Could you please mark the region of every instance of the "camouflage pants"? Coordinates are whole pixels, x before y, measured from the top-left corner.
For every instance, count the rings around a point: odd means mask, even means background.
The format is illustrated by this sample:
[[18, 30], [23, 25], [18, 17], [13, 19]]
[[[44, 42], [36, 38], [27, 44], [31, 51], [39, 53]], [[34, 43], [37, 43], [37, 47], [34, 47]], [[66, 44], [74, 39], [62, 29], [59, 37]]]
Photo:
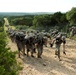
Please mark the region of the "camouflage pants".
[[25, 56], [25, 44], [17, 40], [16, 39], [16, 43], [19, 53], [19, 58], [20, 56], [20, 51], [22, 50], [24, 51], [22, 51]]
[[25, 47], [25, 44], [21, 43], [23, 42], [17, 41], [16, 40], [17, 47], [20, 52], [23, 48], [24, 51]]
[[61, 44], [56, 44], [55, 56], [56, 54], [60, 60], [60, 48]]
[[41, 58], [41, 56], [43, 52], [43, 45], [37, 45], [38, 54], [38, 58]]
[[28, 52], [29, 53], [30, 50], [31, 54], [32, 58], [33, 57], [34, 49], [35, 48], [33, 44], [29, 45], [31, 44], [27, 44], [26, 46], [27, 52], [27, 56], [29, 56]]

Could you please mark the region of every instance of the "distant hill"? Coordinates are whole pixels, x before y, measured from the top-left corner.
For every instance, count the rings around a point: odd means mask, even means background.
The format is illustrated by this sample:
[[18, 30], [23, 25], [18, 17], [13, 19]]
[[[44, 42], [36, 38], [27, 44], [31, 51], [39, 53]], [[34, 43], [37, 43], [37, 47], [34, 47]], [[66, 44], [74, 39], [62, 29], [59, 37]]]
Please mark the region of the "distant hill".
[[32, 11], [32, 13], [28, 12], [29, 13], [23, 12], [0, 12], [0, 16], [18, 16], [31, 15], [35, 15], [48, 14], [54, 14], [50, 12], [37, 12], [33, 13]]

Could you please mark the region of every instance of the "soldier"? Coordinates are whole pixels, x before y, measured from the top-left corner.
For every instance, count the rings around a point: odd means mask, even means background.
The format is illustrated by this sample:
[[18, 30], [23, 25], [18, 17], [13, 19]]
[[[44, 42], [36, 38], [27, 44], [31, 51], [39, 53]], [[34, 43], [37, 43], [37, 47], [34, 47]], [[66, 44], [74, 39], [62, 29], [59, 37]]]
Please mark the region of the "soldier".
[[76, 27], [73, 26], [73, 27], [69, 29], [71, 30], [70, 35], [71, 37], [75, 35], [76, 33]]
[[56, 51], [55, 49], [55, 55], [57, 55], [59, 59], [59, 62], [61, 60], [60, 57], [60, 47], [63, 42], [63, 54], [67, 54], [65, 52], [65, 42], [66, 44], [65, 36], [62, 36], [62, 34], [59, 34], [55, 39], [54, 37], [53, 43], [52, 41], [51, 48], [55, 42]]
[[31, 56], [34, 57], [33, 55], [35, 46], [34, 40], [35, 40], [34, 34], [32, 33], [28, 33], [26, 37], [25, 35], [25, 42], [26, 40], [25, 44], [27, 49], [27, 56], [29, 56], [28, 52], [29, 54], [29, 50], [31, 52]]
[[43, 52], [43, 46], [45, 41], [44, 40], [42, 33], [40, 33], [37, 35], [36, 44], [38, 52], [37, 57], [40, 58], [41, 58], [41, 56]]
[[29, 34], [29, 36], [31, 36], [33, 40], [32, 41], [33, 46], [34, 48], [33, 52], [36, 53], [35, 45], [36, 35], [34, 30], [32, 30]]
[[20, 58], [20, 52], [23, 48], [23, 54], [26, 55], [25, 52], [25, 48], [24, 39], [25, 35], [21, 32], [16, 32], [15, 37], [15, 41], [17, 45], [18, 50], [18, 54]]

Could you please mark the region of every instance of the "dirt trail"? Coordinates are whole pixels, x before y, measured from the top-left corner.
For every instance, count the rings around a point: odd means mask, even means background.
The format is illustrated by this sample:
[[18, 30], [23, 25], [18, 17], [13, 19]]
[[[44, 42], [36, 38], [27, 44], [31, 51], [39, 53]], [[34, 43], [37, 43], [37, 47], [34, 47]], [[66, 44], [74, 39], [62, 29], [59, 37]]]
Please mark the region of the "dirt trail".
[[[17, 56], [17, 61], [22, 63], [23, 69], [24, 70], [20, 71], [20, 75], [76, 75], [76, 42], [72, 40], [68, 39], [67, 38], [66, 49], [66, 54], [65, 56], [62, 52], [62, 46], [61, 49], [61, 57], [62, 61], [58, 61], [58, 60], [57, 56], [55, 59], [54, 50], [55, 52], [55, 47], [51, 48], [50, 48], [48, 44], [48, 47], [44, 47], [44, 51], [42, 55], [42, 59], [37, 58], [37, 55], [36, 57], [37, 54], [35, 54], [35, 58], [32, 58], [30, 55], [29, 57], [25, 56], [21, 53], [21, 58], [18, 58]], [[11, 48], [12, 51], [17, 51], [17, 48], [15, 44], [10, 41], [9, 40], [9, 44], [8, 44]]]

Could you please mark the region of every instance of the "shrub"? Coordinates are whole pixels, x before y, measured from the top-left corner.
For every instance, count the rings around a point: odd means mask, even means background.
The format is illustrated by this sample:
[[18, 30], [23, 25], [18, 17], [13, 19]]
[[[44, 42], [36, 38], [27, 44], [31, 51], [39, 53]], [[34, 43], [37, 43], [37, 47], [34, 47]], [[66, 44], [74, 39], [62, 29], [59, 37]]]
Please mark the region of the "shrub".
[[[17, 73], [18, 69], [19, 71], [18, 66], [16, 59], [16, 53], [9, 50], [11, 49], [7, 47], [6, 38], [6, 34], [4, 32], [0, 32], [0, 75], [17, 75]], [[1, 31], [3, 29], [1, 28], [0, 28]]]

